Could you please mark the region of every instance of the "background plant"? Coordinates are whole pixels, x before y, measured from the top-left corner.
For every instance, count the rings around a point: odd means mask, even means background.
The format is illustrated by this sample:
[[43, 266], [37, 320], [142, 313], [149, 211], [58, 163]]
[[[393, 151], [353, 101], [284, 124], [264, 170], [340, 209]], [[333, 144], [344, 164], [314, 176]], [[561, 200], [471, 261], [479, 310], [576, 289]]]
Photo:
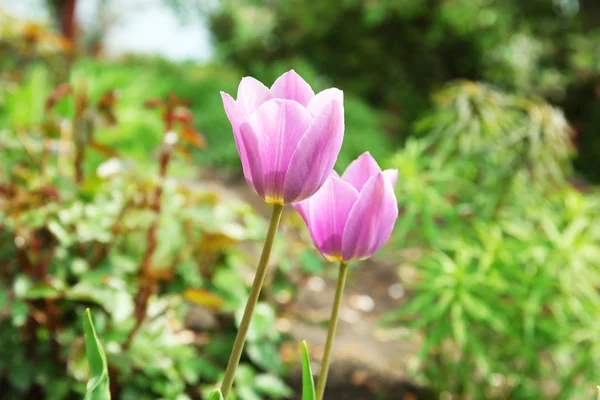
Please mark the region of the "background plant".
[[507, 95], [467, 81], [450, 87], [436, 95], [437, 107], [417, 125], [422, 137], [408, 141], [406, 149], [398, 154], [391, 164], [399, 168], [399, 198], [405, 214], [402, 228], [396, 232], [401, 246], [424, 245], [422, 257], [416, 261], [418, 278], [411, 287], [415, 294], [408, 303], [389, 316], [387, 322], [402, 321], [423, 336], [418, 365], [427, 382], [460, 398], [590, 398], [594, 389], [594, 371], [599, 359], [594, 345], [587, 334], [599, 316], [600, 297], [597, 292], [600, 251], [598, 224], [598, 195], [592, 191], [582, 191], [570, 185], [566, 178], [570, 170], [569, 128], [560, 112], [536, 100]]
[[[185, 100], [172, 94], [159, 97], [169, 86], [154, 86], [155, 93], [146, 92], [143, 78], [125, 85], [134, 75], [126, 68], [95, 74], [102, 65], [85, 61], [75, 64], [67, 82], [53, 83], [60, 78], [44, 65], [34, 63], [16, 79], [6, 76], [0, 112], [2, 158], [0, 172], [0, 210], [1, 258], [4, 266], [0, 286], [0, 353], [5, 354], [0, 363], [0, 385], [7, 398], [41, 397], [58, 399], [83, 396], [87, 374], [80, 319], [86, 306], [93, 308], [99, 335], [105, 339], [114, 398], [198, 398], [219, 380], [235, 330], [233, 311], [239, 308], [247, 296], [248, 283], [241, 272], [246, 268], [247, 253], [233, 244], [259, 238], [265, 222], [246, 204], [207, 186], [189, 183], [193, 173], [190, 160], [201, 155], [205, 144]], [[289, 390], [277, 376], [285, 371], [286, 365], [275, 355], [283, 336], [270, 332], [276, 314], [266, 302], [261, 307], [262, 320], [256, 326], [249, 359], [244, 360], [247, 378], [236, 385], [241, 400], [268, 395], [277, 398], [288, 396]], [[192, 332], [185, 321], [192, 303], [206, 308], [214, 321]]]

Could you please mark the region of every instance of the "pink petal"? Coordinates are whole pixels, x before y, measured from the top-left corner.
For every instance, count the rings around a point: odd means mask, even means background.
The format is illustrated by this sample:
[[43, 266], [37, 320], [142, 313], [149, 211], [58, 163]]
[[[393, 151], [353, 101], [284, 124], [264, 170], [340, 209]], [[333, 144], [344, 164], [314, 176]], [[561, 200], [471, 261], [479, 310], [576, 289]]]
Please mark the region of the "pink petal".
[[306, 107], [311, 99], [315, 96], [313, 91], [309, 84], [292, 69], [279, 77], [271, 87], [271, 92], [274, 97], [283, 99], [294, 100]]
[[354, 187], [338, 178], [330, 176], [318, 192], [309, 199], [311, 205], [308, 211], [310, 220], [309, 228], [313, 241], [315, 245], [323, 255], [331, 261], [336, 260], [341, 261], [342, 251], [342, 237], [348, 216], [353, 206], [359, 197], [359, 193]]
[[284, 185], [284, 195], [285, 203], [294, 203], [305, 199], [313, 195], [323, 184], [332, 171], [342, 144], [344, 132], [344, 123], [343, 106], [334, 100], [326, 105], [300, 140], [290, 161]]
[[257, 192], [257, 194], [265, 199], [265, 188], [263, 168], [262, 157], [262, 148], [263, 138], [258, 136], [249, 122], [244, 122], [240, 127], [240, 142], [245, 150], [247, 167], [243, 170], [248, 184]]
[[248, 158], [242, 141], [240, 135], [240, 125], [247, 119], [245, 114], [241, 107], [237, 104], [229, 94], [221, 92], [221, 94], [226, 114], [232, 125], [235, 143], [240, 157], [245, 178], [248, 182], [252, 180], [250, 170], [248, 164]]
[[392, 185], [386, 179], [382, 173], [378, 173], [366, 183], [348, 217], [342, 239], [342, 250], [343, 260], [347, 262], [370, 257], [381, 247], [389, 237], [392, 231], [398, 215], [398, 208]]
[[350, 164], [342, 175], [342, 179], [351, 184], [359, 191], [360, 191], [368, 180], [373, 176], [382, 171], [381, 170], [374, 158], [370, 154], [369, 152], [365, 152]]
[[383, 171], [384, 178], [391, 183], [392, 187], [395, 187], [397, 182], [398, 174], [398, 170], [396, 169], [387, 169]]
[[247, 117], [250, 117], [255, 110], [266, 101], [274, 97], [273, 96], [267, 87], [259, 81], [251, 77], [243, 77], [238, 87], [238, 93], [236, 101], [244, 111]]
[[[304, 220], [310, 230], [311, 228], [309, 216], [310, 200], [315, 196], [313, 196], [306, 199], [296, 203], [291, 204], [299, 213]], [[340, 178], [339, 174], [335, 170], [331, 170], [330, 177]]]
[[327, 104], [334, 100], [338, 100], [339, 104], [343, 104], [344, 97], [342, 91], [336, 88], [330, 88], [320, 92], [315, 96], [311, 99], [307, 106], [308, 111], [314, 116], [318, 115]]
[[230, 95], [222, 91], [220, 92], [224, 106], [225, 111], [228, 118], [234, 130], [237, 130], [241, 124], [247, 120], [247, 117], [244, 110], [236, 102]]
[[275, 202], [283, 201], [283, 191], [286, 174], [290, 160], [299, 142], [311, 124], [313, 119], [303, 106], [293, 100], [271, 99], [260, 106], [250, 118], [249, 122], [252, 126], [255, 133], [263, 138], [262, 164], [265, 186], [265, 195]]
[[292, 205], [299, 213], [305, 222], [310, 232], [311, 227], [310, 222], [310, 209], [311, 205], [310, 204], [311, 198], [307, 199], [297, 203], [292, 204]]

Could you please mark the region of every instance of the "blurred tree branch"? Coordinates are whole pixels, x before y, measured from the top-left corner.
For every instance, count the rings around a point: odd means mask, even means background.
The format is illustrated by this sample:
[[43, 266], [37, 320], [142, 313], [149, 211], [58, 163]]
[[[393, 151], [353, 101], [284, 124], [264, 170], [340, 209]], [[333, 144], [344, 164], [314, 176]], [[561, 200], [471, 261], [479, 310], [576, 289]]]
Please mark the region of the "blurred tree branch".
[[54, 17], [58, 24], [60, 31], [70, 42], [74, 44], [77, 38], [77, 25], [75, 13], [77, 4], [77, 0], [46, 0], [49, 8], [54, 15]]

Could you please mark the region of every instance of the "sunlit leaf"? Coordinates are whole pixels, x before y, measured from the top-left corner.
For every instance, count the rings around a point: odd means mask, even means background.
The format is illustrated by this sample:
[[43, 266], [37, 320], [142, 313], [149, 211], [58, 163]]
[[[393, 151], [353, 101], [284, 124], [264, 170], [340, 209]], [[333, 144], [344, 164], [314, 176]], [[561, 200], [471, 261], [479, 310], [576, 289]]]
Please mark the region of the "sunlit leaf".
[[465, 343], [467, 336], [467, 327], [465, 323], [463, 310], [460, 304], [456, 303], [451, 307], [451, 317], [453, 333], [454, 338], [458, 346], [462, 347]]
[[223, 396], [220, 390], [218, 389], [216, 389], [210, 394], [209, 399], [210, 400], [223, 400]]
[[225, 250], [233, 246], [237, 241], [236, 239], [222, 233], [204, 233], [198, 245], [198, 249], [205, 252], [214, 253]]
[[278, 344], [272, 340], [262, 340], [250, 341], [246, 346], [246, 352], [251, 361], [268, 371], [277, 372], [282, 372], [284, 365], [281, 359], [280, 350]]
[[208, 307], [214, 309], [221, 309], [224, 303], [223, 298], [202, 288], [189, 288], [184, 291], [183, 295], [184, 299], [195, 304]]
[[291, 390], [278, 376], [270, 374], [261, 374], [256, 376], [255, 381], [255, 385], [257, 390], [262, 393], [274, 399], [289, 398], [292, 394]]
[[29, 308], [27, 303], [20, 301], [16, 301], [12, 303], [10, 310], [12, 319], [12, 324], [17, 327], [24, 325], [26, 323], [29, 313]]
[[[264, 302], [259, 302], [256, 306], [253, 315], [252, 322], [248, 331], [247, 338], [247, 342], [255, 342], [267, 339], [273, 340], [279, 337], [279, 333], [273, 328], [275, 324], [276, 316], [273, 306]], [[240, 324], [243, 314], [243, 309], [240, 308], [235, 315], [236, 324]]]

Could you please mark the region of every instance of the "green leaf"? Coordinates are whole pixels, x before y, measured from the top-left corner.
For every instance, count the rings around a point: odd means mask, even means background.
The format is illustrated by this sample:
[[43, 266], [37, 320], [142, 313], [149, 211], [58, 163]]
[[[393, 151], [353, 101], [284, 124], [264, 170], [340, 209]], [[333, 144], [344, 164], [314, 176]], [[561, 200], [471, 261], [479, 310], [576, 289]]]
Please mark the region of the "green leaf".
[[322, 273], [324, 268], [324, 264], [320, 256], [318, 256], [316, 252], [307, 250], [297, 255], [299, 259], [302, 269], [306, 272], [312, 274], [318, 274]]
[[95, 330], [89, 309], [87, 309], [84, 316], [84, 331], [87, 357], [90, 364], [90, 378], [87, 385], [87, 391], [84, 400], [109, 400], [110, 397], [108, 369], [106, 357], [103, 349]]
[[17, 327], [22, 326], [26, 323], [29, 313], [29, 308], [27, 303], [20, 301], [16, 301], [12, 303], [11, 310], [12, 324]]
[[305, 341], [303, 341], [302, 346], [302, 388], [303, 386], [302, 395], [302, 400], [316, 400], [315, 387], [312, 372], [310, 364], [310, 360], [308, 352], [307, 345]]
[[210, 394], [209, 399], [210, 400], [223, 400], [223, 397], [221, 391], [218, 389], [216, 389]]
[[29, 361], [25, 359], [20, 359], [20, 357], [15, 360], [16, 362], [8, 368], [8, 380], [10, 385], [11, 385], [19, 391], [24, 392], [30, 388], [34, 383], [35, 375], [31, 373], [32, 369], [36, 367]]
[[237, 389], [237, 394], [241, 400], [262, 400], [261, 398], [251, 387], [247, 386], [243, 386], [243, 387]]
[[4, 309], [8, 302], [9, 301], [8, 292], [4, 287], [0, 286], [0, 310]]
[[280, 356], [278, 344], [276, 342], [264, 340], [265, 341], [250, 342], [246, 347], [246, 352], [251, 361], [268, 371], [276, 373], [283, 372], [285, 365], [282, 361]]
[[274, 399], [289, 398], [292, 394], [291, 390], [278, 376], [270, 374], [261, 374], [255, 377], [255, 386], [258, 391], [269, 396], [269, 397]]
[[453, 336], [455, 340], [457, 345], [461, 348], [464, 346], [467, 340], [467, 330], [465, 322], [463, 313], [463, 309], [460, 304], [456, 303], [452, 305], [451, 310], [450, 316], [451, 316]]
[[50, 221], [47, 226], [49, 230], [59, 242], [62, 246], [68, 246], [73, 243], [73, 238], [71, 234], [60, 224], [56, 221]]
[[[267, 340], [276, 340], [279, 338], [279, 334], [276, 329], [272, 329], [275, 323], [276, 317], [275, 310], [271, 305], [264, 302], [259, 302], [256, 306], [253, 315], [251, 324], [247, 336], [247, 341], [250, 343]], [[240, 308], [238, 312], [235, 315], [237, 325], [239, 326], [243, 315], [243, 308]]]
[[99, 305], [108, 311], [110, 315], [116, 323], [122, 323], [132, 316], [134, 311], [134, 307], [132, 295], [127, 292], [126, 283], [119, 278], [111, 277], [111, 286], [101, 284], [102, 279], [106, 279], [104, 275], [92, 276], [88, 274], [88, 280], [82, 281], [70, 288], [66, 293], [67, 298], [72, 300], [92, 302]]

